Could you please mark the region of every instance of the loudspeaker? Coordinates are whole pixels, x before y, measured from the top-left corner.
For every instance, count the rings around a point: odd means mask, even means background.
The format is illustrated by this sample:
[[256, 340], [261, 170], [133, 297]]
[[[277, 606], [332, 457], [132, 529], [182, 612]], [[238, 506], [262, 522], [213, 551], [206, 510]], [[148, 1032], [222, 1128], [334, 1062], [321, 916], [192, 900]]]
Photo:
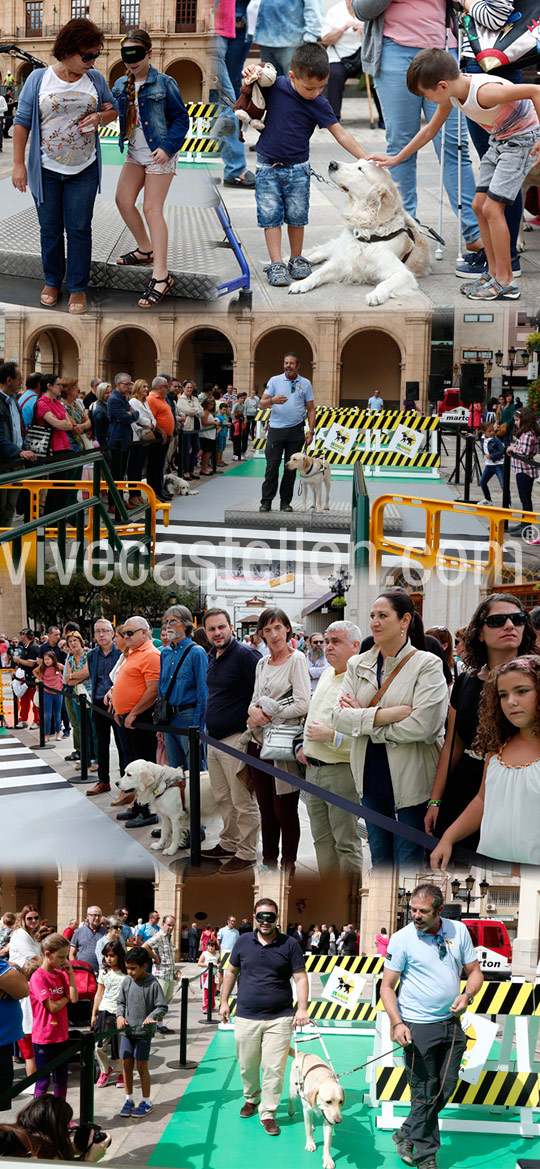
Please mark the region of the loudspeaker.
[[444, 396], [444, 375], [440, 374], [432, 374], [429, 376], [428, 389], [428, 399], [430, 403], [436, 403], [443, 400]]
[[420, 396], [420, 383], [417, 381], [406, 381], [406, 387], [405, 398], [409, 400], [413, 400], [417, 401]]
[[480, 362], [469, 362], [461, 365], [461, 400], [464, 405], [471, 405], [478, 402], [482, 402], [484, 398], [485, 376], [485, 370], [484, 363]]

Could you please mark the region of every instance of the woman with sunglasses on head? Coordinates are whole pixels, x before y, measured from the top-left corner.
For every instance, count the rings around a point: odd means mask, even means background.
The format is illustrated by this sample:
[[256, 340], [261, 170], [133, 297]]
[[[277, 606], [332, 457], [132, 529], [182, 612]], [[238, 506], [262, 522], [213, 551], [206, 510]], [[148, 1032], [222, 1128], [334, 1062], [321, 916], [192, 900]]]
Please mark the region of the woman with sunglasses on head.
[[[70, 21], [58, 31], [52, 50], [56, 64], [32, 71], [20, 94], [13, 132], [13, 185], [24, 194], [28, 185], [35, 202], [41, 233], [41, 248], [45, 282], [40, 298], [44, 307], [56, 306], [64, 277], [70, 294], [68, 311], [78, 315], [86, 310], [86, 290], [90, 272], [92, 237], [91, 229], [94, 203], [101, 181], [101, 157], [98, 129], [116, 119], [116, 108], [112, 94], [103, 76], [93, 67], [102, 50], [103, 38], [101, 30], [89, 20], [83, 18]], [[25, 148], [30, 135], [28, 171], [25, 164]], [[64, 231], [67, 239], [67, 259], [64, 244]]]
[[36, 906], [28, 903], [18, 914], [18, 927], [11, 936], [9, 951], [9, 962], [21, 968], [29, 958], [41, 958], [41, 948], [37, 937], [39, 930], [41, 919], [40, 913]]
[[[427, 833], [440, 837], [461, 814], [480, 789], [485, 760], [474, 747], [478, 729], [479, 706], [485, 682], [493, 669], [513, 659], [516, 655], [534, 652], [535, 636], [527, 614], [520, 600], [509, 594], [493, 594], [479, 604], [463, 636], [466, 658], [466, 670], [458, 676], [452, 691], [445, 742], [441, 753], [424, 823]], [[478, 843], [478, 832], [463, 841], [463, 847], [476, 850]]]
[[[158, 72], [151, 63], [152, 42], [145, 29], [131, 28], [121, 42], [121, 56], [129, 72], [115, 83], [113, 93], [118, 105], [120, 128], [119, 148], [123, 151], [126, 140], [128, 145], [127, 155], [117, 186], [116, 203], [121, 215], [136, 241], [136, 248], [119, 257], [117, 263], [122, 266], [153, 264], [152, 276], [145, 292], [138, 302], [139, 307], [146, 308], [159, 303], [174, 287], [174, 279], [169, 273], [167, 263], [168, 230], [163, 213], [164, 203], [176, 170], [178, 152], [189, 131], [189, 117], [176, 82], [172, 77]], [[136, 205], [140, 190], [144, 190], [143, 219]]]

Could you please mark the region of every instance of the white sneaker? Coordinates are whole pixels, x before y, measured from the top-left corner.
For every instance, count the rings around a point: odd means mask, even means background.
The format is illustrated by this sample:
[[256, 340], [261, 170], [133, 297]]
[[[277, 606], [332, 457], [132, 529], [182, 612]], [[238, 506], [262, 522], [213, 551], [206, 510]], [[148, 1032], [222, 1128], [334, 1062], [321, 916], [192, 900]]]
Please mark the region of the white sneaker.
[[489, 507], [494, 505], [492, 500], [483, 499], [480, 501], [480, 505]]

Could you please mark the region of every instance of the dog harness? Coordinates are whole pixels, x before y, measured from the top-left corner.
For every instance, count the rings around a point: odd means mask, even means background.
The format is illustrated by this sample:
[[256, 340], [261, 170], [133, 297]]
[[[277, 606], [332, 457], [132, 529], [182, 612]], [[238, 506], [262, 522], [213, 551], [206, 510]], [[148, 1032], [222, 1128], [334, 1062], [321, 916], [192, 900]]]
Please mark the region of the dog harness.
[[[310, 1024], [311, 1031], [308, 1035], [301, 1030], [295, 1029], [294, 1034], [294, 1052], [297, 1088], [300, 1098], [309, 1105], [305, 1091], [305, 1082], [311, 1072], [319, 1068], [323, 1068], [328, 1071], [334, 1080], [339, 1081], [320, 1031], [315, 1025]], [[319, 1062], [311, 1066], [304, 1074], [300, 1066], [299, 1059], [298, 1044], [312, 1041], [318, 1039], [325, 1055], [327, 1062]]]
[[360, 229], [356, 228], [352, 231], [353, 236], [362, 242], [368, 243], [377, 242], [385, 242], [394, 238], [405, 232], [409, 237], [413, 245], [402, 259], [404, 264], [411, 254], [416, 243], [414, 233], [410, 226], [405, 225], [389, 234], [385, 235], [372, 234], [368, 236], [363, 235]]
[[183, 810], [186, 811], [185, 794], [186, 782], [185, 777], [181, 779], [170, 779], [162, 781], [163, 785], [159, 784], [152, 792], [152, 795], [156, 798], [160, 798], [168, 790], [174, 787], [180, 788], [181, 797]]
[[325, 465], [323, 460], [317, 459], [313, 459], [312, 465], [307, 471], [303, 471], [300, 478], [305, 478], [309, 477], [312, 473], [321, 473], [324, 469]]

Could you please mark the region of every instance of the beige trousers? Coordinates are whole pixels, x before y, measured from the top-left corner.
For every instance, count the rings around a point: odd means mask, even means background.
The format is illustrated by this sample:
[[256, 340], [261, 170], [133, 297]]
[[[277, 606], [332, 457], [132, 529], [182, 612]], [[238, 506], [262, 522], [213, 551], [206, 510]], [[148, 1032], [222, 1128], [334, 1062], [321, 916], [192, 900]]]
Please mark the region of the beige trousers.
[[[357, 818], [352, 814], [306, 792], [305, 797], [320, 876], [334, 872], [362, 874], [362, 848], [357, 825]], [[350, 767], [347, 763], [318, 767], [307, 767], [306, 778], [313, 785], [323, 788], [358, 804], [358, 794]]]
[[[249, 791], [242, 778], [242, 774], [247, 774], [247, 769], [235, 758], [209, 745], [207, 753], [207, 763], [212, 791], [223, 822], [219, 843], [225, 851], [233, 853], [242, 860], [255, 861], [260, 822], [257, 802], [254, 794]], [[240, 750], [241, 733], [236, 733], [223, 739], [223, 743]]]
[[[259, 1113], [261, 1120], [275, 1115], [281, 1097], [286, 1066], [292, 1035], [292, 1016], [265, 1020], [254, 1020], [235, 1017], [235, 1040], [245, 1100], [256, 1104], [260, 1098]], [[261, 1088], [261, 1069], [262, 1071], [262, 1091]]]
[[172, 999], [174, 994], [176, 983], [174, 980], [164, 979], [157, 975], [157, 980], [163, 992], [165, 1000], [168, 1005]]

